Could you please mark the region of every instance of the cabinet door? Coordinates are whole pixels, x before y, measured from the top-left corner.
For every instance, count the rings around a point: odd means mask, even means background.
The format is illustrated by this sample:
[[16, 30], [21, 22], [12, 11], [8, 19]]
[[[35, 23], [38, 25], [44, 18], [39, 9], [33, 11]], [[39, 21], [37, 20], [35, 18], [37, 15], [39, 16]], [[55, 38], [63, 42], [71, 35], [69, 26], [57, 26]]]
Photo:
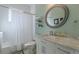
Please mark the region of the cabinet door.
[[41, 44], [42, 42], [41, 46], [42, 44], [41, 49], [42, 53], [49, 54], [55, 54], [56, 52], [56, 45], [52, 43], [52, 45], [50, 42], [46, 41], [42, 41]]
[[[48, 45], [42, 44], [41, 49], [42, 53], [45, 54], [55, 54], [57, 52], [55, 51], [56, 49], [54, 45], [51, 47]], [[53, 47], [55, 48], [52, 48]]]

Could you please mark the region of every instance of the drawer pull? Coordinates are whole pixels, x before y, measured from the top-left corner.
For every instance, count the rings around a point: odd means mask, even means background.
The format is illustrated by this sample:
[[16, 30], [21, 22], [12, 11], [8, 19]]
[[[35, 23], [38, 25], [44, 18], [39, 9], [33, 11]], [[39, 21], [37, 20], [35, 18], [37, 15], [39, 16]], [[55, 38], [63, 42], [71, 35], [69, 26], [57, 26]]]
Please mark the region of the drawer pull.
[[71, 53], [67, 51], [60, 48], [56, 48], [59, 49], [59, 50], [64, 52], [68, 54], [69, 54]]

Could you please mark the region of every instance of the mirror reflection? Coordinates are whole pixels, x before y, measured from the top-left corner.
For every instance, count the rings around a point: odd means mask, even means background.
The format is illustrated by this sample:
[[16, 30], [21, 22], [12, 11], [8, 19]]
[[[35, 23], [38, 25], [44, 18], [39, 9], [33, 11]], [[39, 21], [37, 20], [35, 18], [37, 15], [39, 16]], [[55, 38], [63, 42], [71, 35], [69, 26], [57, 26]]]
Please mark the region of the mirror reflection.
[[[59, 27], [65, 20], [67, 20], [68, 16], [65, 15], [69, 13], [67, 12], [68, 10], [65, 7], [62, 7], [63, 6], [57, 5], [57, 6], [54, 6], [48, 10], [46, 15], [46, 21], [48, 26], [50, 26], [50, 27]], [[67, 18], [66, 18], [67, 17]], [[66, 19], [65, 19], [66, 18]]]

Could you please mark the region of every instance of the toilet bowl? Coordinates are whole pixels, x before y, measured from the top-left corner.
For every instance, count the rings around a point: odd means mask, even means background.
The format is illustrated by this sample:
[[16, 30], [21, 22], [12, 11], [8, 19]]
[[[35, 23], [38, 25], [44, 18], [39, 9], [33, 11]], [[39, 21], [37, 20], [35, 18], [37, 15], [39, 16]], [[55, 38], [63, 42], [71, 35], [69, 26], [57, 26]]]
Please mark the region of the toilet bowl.
[[36, 52], [36, 45], [35, 41], [30, 41], [32, 42], [29, 42], [25, 44], [24, 43], [23, 50], [24, 54], [35, 54]]

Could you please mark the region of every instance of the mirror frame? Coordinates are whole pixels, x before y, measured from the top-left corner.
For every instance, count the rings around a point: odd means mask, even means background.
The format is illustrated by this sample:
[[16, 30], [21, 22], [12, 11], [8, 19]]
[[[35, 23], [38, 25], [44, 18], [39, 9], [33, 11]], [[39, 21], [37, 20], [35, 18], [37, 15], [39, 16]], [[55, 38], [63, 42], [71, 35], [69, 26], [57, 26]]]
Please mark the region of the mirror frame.
[[[65, 24], [69, 16], [69, 10], [67, 6], [62, 4], [57, 4], [48, 9], [45, 15], [45, 21], [48, 27], [52, 28], [56, 28], [60, 27]], [[50, 11], [54, 9], [52, 8], [56, 8], [54, 7], [59, 7], [63, 9], [65, 13], [65, 15], [63, 19], [64, 19], [61, 23], [56, 26], [51, 26], [47, 21], [47, 17]]]

